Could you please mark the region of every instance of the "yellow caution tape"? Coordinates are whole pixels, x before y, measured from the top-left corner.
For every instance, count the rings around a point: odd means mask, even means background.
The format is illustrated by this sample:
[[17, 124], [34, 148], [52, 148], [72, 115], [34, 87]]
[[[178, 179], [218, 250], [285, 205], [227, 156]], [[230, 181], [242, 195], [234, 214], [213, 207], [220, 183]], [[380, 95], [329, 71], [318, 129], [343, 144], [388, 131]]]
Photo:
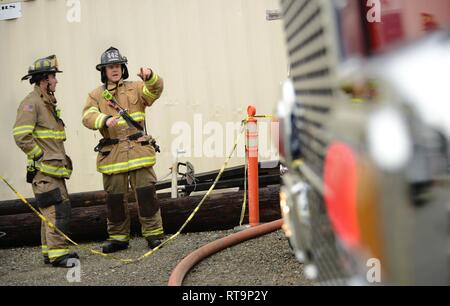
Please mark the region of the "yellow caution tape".
[[248, 161], [246, 157], [245, 163], [244, 180], [244, 196], [243, 201], [240, 218], [239, 226], [243, 226], [242, 225], [244, 218], [246, 209], [247, 191], [247, 179]]
[[24, 203], [45, 223], [69, 242], [81, 249], [102, 257], [119, 261], [123, 263], [132, 263], [140, 261], [154, 253], [170, 241], [176, 238], [187, 225], [190, 222], [214, 189], [221, 177], [237, 147], [240, 137], [244, 133], [245, 127], [243, 123], [241, 129], [241, 130], [234, 144], [232, 151], [227, 158], [221, 168], [215, 180], [212, 185], [194, 210], [177, 232], [164, 241], [158, 246], [136, 259], [128, 259], [122, 258], [108, 254], [80, 245], [74, 241], [59, 229], [47, 219], [26, 200], [4, 177], [0, 176], [0, 178], [19, 198]]
[[0, 178], [22, 201], [24, 203], [45, 223], [51, 228], [55, 230], [59, 234], [68, 241], [79, 248], [90, 252], [94, 254], [113, 259], [120, 261], [124, 263], [128, 263], [133, 262], [133, 260], [127, 259], [123, 259], [112, 255], [106, 254], [96, 250], [80, 245], [74, 241], [59, 229], [29, 203], [11, 184], [10, 186], [9, 182], [1, 175]]
[[205, 201], [209, 196], [216, 186], [233, 155], [236, 150], [239, 140], [239, 136], [243, 135], [245, 130], [245, 126], [246, 125], [242, 124], [240, 133], [234, 144], [233, 148], [231, 152], [225, 161], [212, 185], [199, 203], [191, 214], [177, 232], [170, 237], [164, 241], [158, 246], [141, 256], [136, 260], [141, 260], [148, 256], [149, 256], [158, 250], [170, 241], [176, 238], [192, 219], [199, 210]]

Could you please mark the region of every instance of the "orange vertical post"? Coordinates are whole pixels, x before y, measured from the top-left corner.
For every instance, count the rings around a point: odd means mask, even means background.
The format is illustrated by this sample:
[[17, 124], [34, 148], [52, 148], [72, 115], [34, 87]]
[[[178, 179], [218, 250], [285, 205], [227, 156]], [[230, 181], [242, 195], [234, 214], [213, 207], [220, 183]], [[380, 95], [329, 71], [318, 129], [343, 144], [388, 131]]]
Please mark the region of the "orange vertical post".
[[248, 167], [248, 190], [249, 212], [249, 220], [250, 226], [255, 226], [260, 224], [259, 215], [259, 187], [258, 164], [258, 134], [257, 121], [254, 117], [256, 114], [256, 108], [253, 106], [249, 106], [247, 109], [248, 118], [247, 119], [247, 128], [246, 132], [247, 144], [246, 148]]

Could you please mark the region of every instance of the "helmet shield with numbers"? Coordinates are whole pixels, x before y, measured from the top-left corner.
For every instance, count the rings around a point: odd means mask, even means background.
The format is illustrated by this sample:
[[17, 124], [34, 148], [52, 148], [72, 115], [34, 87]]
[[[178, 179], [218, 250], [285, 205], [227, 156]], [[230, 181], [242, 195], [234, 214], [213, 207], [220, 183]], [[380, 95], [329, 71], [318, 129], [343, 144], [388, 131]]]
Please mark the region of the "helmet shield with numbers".
[[106, 66], [116, 64], [121, 64], [122, 66], [122, 77], [125, 81], [129, 76], [128, 70], [126, 66], [128, 62], [128, 61], [126, 57], [121, 55], [120, 51], [117, 48], [111, 47], [105, 51], [101, 56], [100, 64], [97, 65], [96, 68], [99, 71], [101, 71], [101, 79], [102, 83], [106, 83], [107, 79], [105, 70]]

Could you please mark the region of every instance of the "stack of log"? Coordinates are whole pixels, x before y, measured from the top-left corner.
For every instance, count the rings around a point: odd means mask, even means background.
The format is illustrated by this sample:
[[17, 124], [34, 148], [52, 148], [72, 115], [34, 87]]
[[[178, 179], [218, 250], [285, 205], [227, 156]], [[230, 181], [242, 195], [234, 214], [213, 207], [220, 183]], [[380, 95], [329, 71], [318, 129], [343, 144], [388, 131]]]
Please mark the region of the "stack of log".
[[[238, 166], [227, 169], [215, 189], [224, 189], [219, 193], [211, 194], [197, 214], [185, 228], [183, 232], [196, 232], [232, 229], [239, 224], [244, 192], [244, 166]], [[102, 191], [94, 191], [81, 193], [71, 194], [70, 199], [72, 207], [71, 230], [69, 236], [77, 242], [94, 241], [99, 241], [107, 239], [106, 222], [106, 193]], [[0, 201], [0, 233], [6, 233], [0, 239], [0, 248], [15, 246], [40, 245], [40, 232], [41, 220], [20, 200]], [[194, 184], [188, 184], [186, 180], [182, 178], [178, 181], [179, 188], [183, 190], [185, 196], [175, 199], [170, 198], [170, 193], [158, 193], [164, 229], [166, 234], [176, 233], [201, 200], [204, 195], [193, 195], [197, 192], [209, 189], [218, 173], [218, 170], [195, 175], [196, 180]], [[269, 222], [281, 218], [279, 203], [279, 186], [280, 180], [279, 163], [260, 163], [259, 183], [260, 187], [260, 222]], [[131, 219], [131, 235], [141, 235], [137, 211], [138, 207], [134, 195], [130, 193], [128, 201]], [[171, 181], [160, 182], [155, 186], [161, 191], [170, 187]], [[31, 197], [28, 201], [33, 207], [37, 208], [36, 201]], [[244, 224], [248, 224], [248, 208], [245, 215]], [[226, 192], [226, 188], [234, 188], [234, 191]]]
[[[72, 207], [71, 231], [68, 235], [76, 241], [100, 241], [107, 238], [106, 225], [106, 193], [101, 191], [71, 194], [70, 198]], [[0, 202], [0, 231], [7, 234], [0, 239], [0, 247], [35, 245], [40, 245], [40, 219], [20, 199]], [[184, 232], [196, 232], [231, 229], [240, 224], [239, 223], [244, 191], [239, 191], [211, 194], [197, 214], [184, 230]], [[189, 196], [171, 200], [169, 193], [159, 194], [164, 229], [167, 234], [175, 233], [185, 221], [203, 197], [202, 195]], [[280, 218], [279, 197], [279, 185], [271, 185], [260, 189], [260, 216], [261, 222], [269, 222]], [[129, 205], [131, 217], [131, 235], [140, 235], [140, 229], [134, 195], [129, 196]], [[36, 208], [35, 198], [26, 199]], [[244, 224], [248, 224], [248, 208], [245, 215]]]

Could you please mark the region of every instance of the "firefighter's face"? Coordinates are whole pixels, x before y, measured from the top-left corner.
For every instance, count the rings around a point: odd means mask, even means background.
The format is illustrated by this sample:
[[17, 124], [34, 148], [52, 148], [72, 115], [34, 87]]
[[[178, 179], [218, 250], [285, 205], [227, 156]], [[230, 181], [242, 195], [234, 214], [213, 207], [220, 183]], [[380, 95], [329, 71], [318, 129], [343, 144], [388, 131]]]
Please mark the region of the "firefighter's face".
[[106, 74], [108, 81], [113, 82], [119, 82], [122, 77], [122, 66], [119, 64], [115, 64], [111, 65], [108, 65], [106, 68]]
[[48, 76], [48, 88], [50, 92], [55, 92], [58, 81], [55, 74], [51, 74], [49, 75]]

